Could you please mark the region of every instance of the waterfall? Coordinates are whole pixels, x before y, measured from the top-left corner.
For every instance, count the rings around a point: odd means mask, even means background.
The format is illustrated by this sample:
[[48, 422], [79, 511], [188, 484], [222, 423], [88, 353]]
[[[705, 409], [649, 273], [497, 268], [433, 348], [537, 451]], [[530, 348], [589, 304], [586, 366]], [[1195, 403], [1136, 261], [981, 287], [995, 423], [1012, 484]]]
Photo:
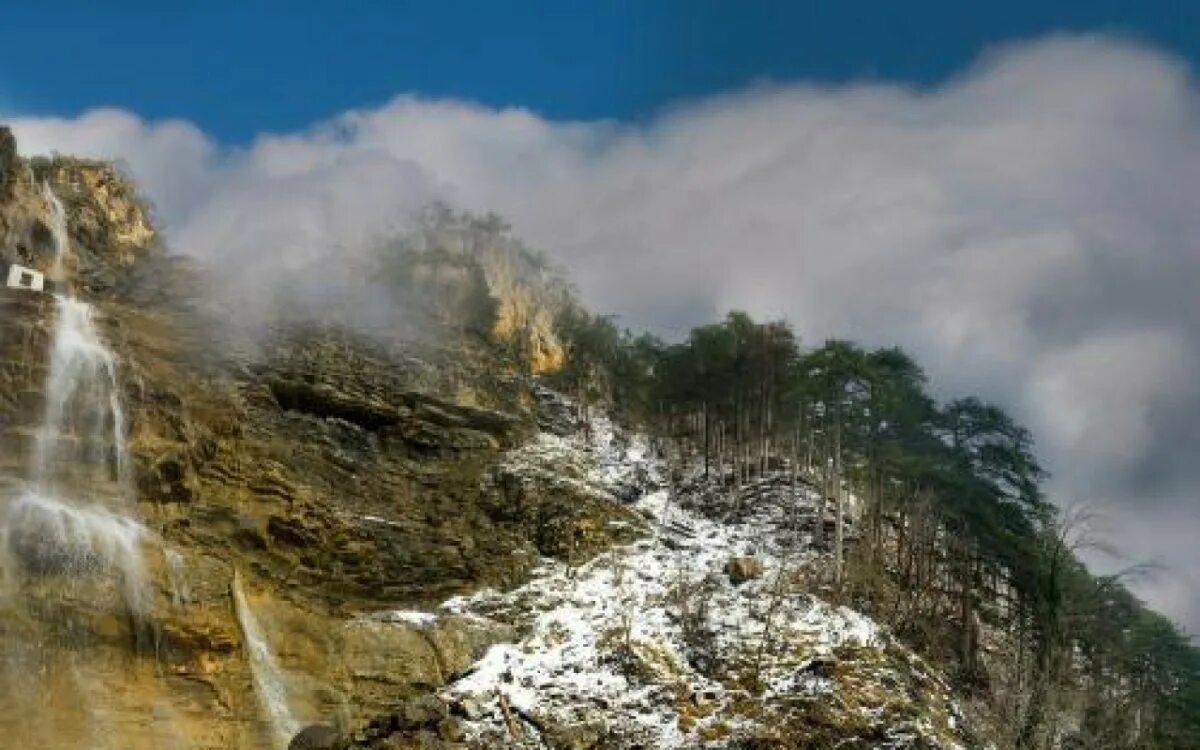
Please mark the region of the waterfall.
[[60, 295], [57, 299], [58, 313], [46, 386], [44, 417], [37, 436], [33, 482], [40, 491], [50, 491], [68, 475], [78, 470], [99, 471], [99, 479], [107, 478], [122, 486], [126, 484], [129, 462], [125, 431], [125, 417], [121, 403], [114, 355], [105, 345], [96, 328], [91, 305]]
[[56, 281], [61, 279], [63, 271], [63, 261], [69, 250], [69, 238], [66, 211], [61, 201], [51, 187], [48, 181], [42, 181], [42, 194], [50, 210], [50, 228], [55, 247], [55, 257], [49, 272], [50, 278]]
[[290, 708], [283, 674], [275, 659], [256, 619], [246, 600], [239, 575], [235, 572], [231, 588], [237, 618], [242, 632], [256, 690], [264, 717], [270, 725], [275, 746], [283, 750], [298, 731], [299, 725]]
[[[144, 613], [146, 576], [141, 551], [150, 532], [135, 519], [125, 417], [120, 396], [116, 358], [101, 337], [90, 304], [65, 296], [56, 296], [56, 316], [44, 393], [45, 403], [41, 423], [37, 429], [26, 491], [9, 504], [6, 517], [0, 523], [8, 550], [28, 573], [58, 572], [77, 577], [90, 572], [120, 576], [125, 602], [134, 613]], [[51, 227], [55, 244], [55, 263], [58, 267], [69, 250], [65, 211], [47, 182], [42, 187], [51, 210]]]
[[[127, 645], [140, 657], [149, 656], [154, 591], [148, 571], [158, 560], [146, 556], [160, 541], [138, 518], [126, 416], [121, 395], [118, 357], [105, 341], [97, 312], [87, 303], [66, 295], [55, 297], [40, 412], [11, 428], [29, 438], [21, 481], [3, 481], [0, 508], [0, 710], [0, 746], [95, 750], [120, 747], [186, 747], [176, 736], [180, 702], [153, 659], [128, 657]], [[54, 247], [53, 274], [63, 271], [70, 253], [66, 211], [47, 183], [42, 184]], [[179, 555], [166, 555], [165, 563], [180, 603], [189, 597]], [[143, 718], [131, 723], [126, 717], [143, 712]], [[137, 695], [126, 692], [125, 679]]]
[[146, 575], [141, 550], [150, 532], [131, 516], [128, 450], [114, 356], [99, 336], [89, 304], [59, 296], [42, 423], [37, 430], [29, 489], [10, 505], [5, 526], [10, 549], [28, 570], [82, 574], [94, 571], [119, 575], [126, 603], [135, 614], [144, 612]]
[[163, 551], [167, 575], [172, 597], [172, 604], [176, 607], [185, 607], [192, 602], [191, 592], [185, 574], [185, 562], [183, 557], [178, 551], [165, 547]]
[[70, 574], [84, 574], [94, 571], [106, 571], [118, 574], [122, 580], [124, 598], [132, 611], [142, 615], [146, 607], [145, 573], [140, 547], [148, 534], [145, 528], [131, 519], [118, 515], [98, 506], [77, 506], [65, 501], [27, 491], [10, 506], [7, 527], [10, 546], [27, 569], [38, 571], [58, 571]]

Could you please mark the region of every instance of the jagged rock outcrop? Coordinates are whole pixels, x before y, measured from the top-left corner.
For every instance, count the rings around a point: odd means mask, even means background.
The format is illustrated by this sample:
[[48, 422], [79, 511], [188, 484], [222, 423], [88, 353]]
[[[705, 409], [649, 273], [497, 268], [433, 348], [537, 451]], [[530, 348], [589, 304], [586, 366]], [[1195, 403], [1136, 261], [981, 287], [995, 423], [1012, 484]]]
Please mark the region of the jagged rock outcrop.
[[[134, 267], [139, 266], [139, 276], [144, 276], [156, 265], [178, 263], [167, 260], [154, 229], [148, 205], [139, 195], [133, 182], [112, 163], [66, 157], [17, 159], [11, 133], [4, 129], [0, 151], [9, 148], [8, 156], [0, 156], [4, 178], [0, 193], [0, 261], [16, 262], [39, 271], [60, 274], [87, 297], [115, 298], [124, 295]], [[63, 226], [73, 251], [64, 261], [61, 271], [53, 269], [57, 228], [54, 201], [59, 201], [63, 218], [70, 217]]]
[[452, 708], [434, 696], [428, 695], [407, 700], [397, 709], [373, 720], [344, 744], [345, 750], [369, 749], [380, 750], [468, 750], [466, 734], [459, 718], [452, 713]]
[[518, 243], [501, 220], [491, 215], [480, 218], [455, 214], [442, 206], [430, 210], [410, 237], [406, 238], [389, 267], [405, 297], [419, 296], [438, 321], [485, 334], [524, 360], [535, 375], [554, 373], [565, 364], [567, 353], [556, 329], [557, 319], [570, 297], [566, 284], [551, 271], [547, 262]]

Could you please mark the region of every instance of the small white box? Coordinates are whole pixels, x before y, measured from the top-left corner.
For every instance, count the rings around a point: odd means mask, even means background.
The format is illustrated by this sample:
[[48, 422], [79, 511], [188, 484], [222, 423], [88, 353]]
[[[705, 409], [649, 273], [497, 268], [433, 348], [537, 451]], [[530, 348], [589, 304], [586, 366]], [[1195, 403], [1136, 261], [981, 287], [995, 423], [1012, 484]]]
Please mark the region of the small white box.
[[16, 264], [12, 264], [9, 269], [7, 279], [7, 286], [11, 288], [28, 290], [33, 291], [43, 291], [45, 283], [45, 276], [40, 272]]

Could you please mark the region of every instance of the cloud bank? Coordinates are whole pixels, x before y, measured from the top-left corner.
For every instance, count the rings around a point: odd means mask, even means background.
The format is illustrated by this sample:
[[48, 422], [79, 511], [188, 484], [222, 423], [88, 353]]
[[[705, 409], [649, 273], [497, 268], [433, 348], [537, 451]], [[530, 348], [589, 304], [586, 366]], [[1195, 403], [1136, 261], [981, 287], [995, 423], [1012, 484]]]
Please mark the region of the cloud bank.
[[1084, 502], [1108, 512], [1108, 534], [1132, 561], [1155, 559], [1169, 568], [1136, 589], [1160, 609], [1200, 631], [1200, 350], [1200, 95], [1184, 64], [1155, 50], [1105, 37], [1061, 37], [992, 51], [955, 79], [923, 91], [900, 85], [767, 86], [682, 105], [639, 127], [609, 122], [551, 122], [523, 110], [494, 110], [459, 102], [400, 97], [381, 108], [349, 112], [299, 133], [264, 134], [246, 149], [227, 149], [187, 121], [146, 122], [133, 113], [105, 109], [69, 119], [11, 118], [25, 153], [57, 151], [122, 159], [156, 204], [175, 249], [241, 273], [299, 267], [352, 249], [405, 222], [408, 213], [435, 197], [458, 207], [503, 214], [521, 237], [566, 267], [594, 309], [619, 313], [625, 323], [671, 335], [733, 307], [789, 319], [808, 342], [834, 336], [908, 347], [925, 363], [939, 395], [976, 393], [1005, 405], [1033, 429], [1054, 477], [1050, 489], [1062, 502]]

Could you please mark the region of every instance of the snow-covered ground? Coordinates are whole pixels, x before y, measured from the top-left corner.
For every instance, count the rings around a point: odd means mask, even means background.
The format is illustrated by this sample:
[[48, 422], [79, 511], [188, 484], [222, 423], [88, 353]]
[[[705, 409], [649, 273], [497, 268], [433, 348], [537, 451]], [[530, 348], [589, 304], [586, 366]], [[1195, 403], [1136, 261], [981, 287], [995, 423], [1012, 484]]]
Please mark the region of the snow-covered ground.
[[[918, 736], [950, 747], [955, 712], [941, 684], [869, 619], [852, 610], [827, 603], [810, 594], [809, 576], [817, 552], [797, 521], [799, 508], [815, 518], [816, 496], [804, 486], [776, 479], [743, 490], [735, 521], [718, 521], [695, 510], [689, 493], [662, 488], [664, 471], [643, 437], [625, 434], [601, 417], [584, 435], [545, 435], [512, 453], [508, 460], [529, 470], [551, 471], [620, 502], [624, 497], [647, 519], [648, 535], [631, 545], [615, 548], [578, 567], [546, 559], [526, 585], [508, 592], [487, 591], [445, 602], [440, 613], [484, 617], [514, 625], [523, 636], [518, 642], [493, 646], [472, 671], [446, 688], [446, 697], [466, 709], [470, 735], [483, 746], [560, 747], [588, 738], [604, 738], [609, 745], [666, 748], [720, 746], [738, 738], [766, 732], [786, 714], [814, 701], [828, 701], [860, 725], [883, 724], [876, 747], [905, 747]], [[897, 726], [889, 711], [914, 682], [945, 706]], [[432, 615], [397, 612], [396, 621], [430, 625]], [[739, 560], [742, 575], [730, 575], [731, 561]]]

